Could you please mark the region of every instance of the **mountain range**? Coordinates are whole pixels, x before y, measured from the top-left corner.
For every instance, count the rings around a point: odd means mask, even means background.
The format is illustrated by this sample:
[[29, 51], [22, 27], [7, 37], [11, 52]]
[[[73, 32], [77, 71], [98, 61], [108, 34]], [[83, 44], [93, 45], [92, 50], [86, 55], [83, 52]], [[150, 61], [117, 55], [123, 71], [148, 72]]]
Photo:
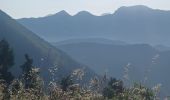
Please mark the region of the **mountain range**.
[[69, 15], [66, 11], [62, 11], [55, 14], [43, 17], [35, 18], [27, 18], [17, 19], [17, 21], [27, 28], [35, 33], [39, 36], [47, 41], [52, 43], [56, 47], [65, 52], [74, 59], [79, 62], [88, 66], [100, 75], [105, 73], [105, 71], [108, 71], [108, 75], [113, 77], [122, 78], [124, 74], [124, 68], [129, 67], [129, 79], [132, 83], [135, 81], [143, 82], [148, 77], [147, 85], [152, 86], [161, 83], [163, 86], [164, 93], [168, 93], [170, 90], [169, 86], [170, 82], [167, 78], [169, 74], [169, 70], [170, 48], [169, 50], [170, 42], [170, 27], [169, 29], [170, 23], [170, 11], [166, 11], [157, 9], [153, 9], [142, 5], [136, 5], [138, 6], [121, 7], [112, 14], [106, 14], [99, 16], [94, 15], [86, 11], [82, 11], [73, 16]]
[[[55, 46], [60, 49], [64, 51], [74, 59], [88, 66], [100, 75], [102, 75], [106, 72], [108, 76], [116, 77], [117, 78], [124, 79], [125, 74], [126, 76], [125, 70], [126, 72], [128, 68], [128, 79], [129, 84], [135, 82], [141, 82], [149, 86], [152, 86], [157, 84], [160, 83], [163, 85], [162, 90], [162, 92], [166, 94], [170, 90], [169, 86], [170, 82], [168, 79], [164, 79], [169, 75], [170, 67], [169, 69], [170, 61], [169, 63], [170, 55], [170, 50], [161, 50], [147, 44], [121, 44], [117, 42], [114, 43], [114, 41], [110, 42], [107, 45], [107, 42], [102, 43], [100, 42], [96, 42], [94, 38], [93, 41], [88, 41], [88, 39], [84, 39], [80, 41], [76, 40], [69, 40], [61, 42], [51, 43]], [[146, 82], [144, 81], [147, 80]]]
[[46, 40], [51, 42], [55, 42], [61, 40], [71, 39], [76, 38], [106, 38], [108, 39], [124, 41], [128, 43], [146, 43], [154, 45], [158, 45], [158, 44], [170, 46], [169, 34], [170, 32], [170, 19], [169, 21], [170, 15], [170, 11], [165, 11], [163, 10], [153, 9], [145, 6], [139, 5], [136, 6], [125, 7], [121, 7], [117, 10], [116, 10], [114, 14], [107, 14], [100, 16], [96, 16], [91, 14], [91, 13], [84, 11], [80, 12], [73, 16], [69, 15], [66, 11], [62, 11], [53, 15], [37, 18], [26, 18], [18, 19], [17, 21], [19, 22], [29, 29], [34, 32], [38, 35]]

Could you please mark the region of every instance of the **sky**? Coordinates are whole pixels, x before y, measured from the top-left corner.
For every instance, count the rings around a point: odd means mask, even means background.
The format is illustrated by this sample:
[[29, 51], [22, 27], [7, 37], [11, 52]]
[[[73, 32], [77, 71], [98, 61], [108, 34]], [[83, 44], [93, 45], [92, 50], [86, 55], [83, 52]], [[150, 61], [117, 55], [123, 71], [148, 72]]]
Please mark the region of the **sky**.
[[95, 15], [100, 15], [106, 13], [115, 13], [113, 12], [119, 8], [119, 7], [124, 6], [143, 5], [145, 5], [151, 8], [155, 9], [170, 10], [170, 0], [0, 0], [0, 9], [8, 14], [14, 18], [18, 19], [19, 18], [39, 17], [45, 16], [50, 14], [54, 14], [62, 10], [68, 11], [67, 12], [71, 15], [73, 15], [79, 12], [80, 11], [88, 11]]

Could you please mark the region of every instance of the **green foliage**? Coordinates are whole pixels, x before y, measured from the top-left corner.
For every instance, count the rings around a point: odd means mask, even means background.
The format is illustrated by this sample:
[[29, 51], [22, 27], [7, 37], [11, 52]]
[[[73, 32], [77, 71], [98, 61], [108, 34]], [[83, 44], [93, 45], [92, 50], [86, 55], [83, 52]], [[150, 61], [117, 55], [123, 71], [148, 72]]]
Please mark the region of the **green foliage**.
[[40, 76], [40, 72], [39, 68], [32, 68], [30, 72], [30, 88], [37, 89], [37, 90], [41, 90], [43, 85], [43, 82]]
[[103, 89], [103, 95], [105, 98], [109, 98], [110, 99], [114, 97], [115, 96], [117, 96], [121, 94], [122, 92], [123, 94], [124, 87], [123, 86], [123, 82], [120, 80], [118, 80], [114, 78], [110, 78], [110, 79], [107, 86]]
[[25, 58], [26, 60], [24, 64], [19, 67], [22, 69], [22, 76], [25, 86], [25, 88], [30, 88], [31, 86], [31, 78], [32, 78], [31, 74], [31, 70], [33, 67], [33, 60], [26, 54], [25, 53]]
[[[61, 84], [59, 85], [56, 84], [56, 82], [50, 82], [48, 89], [49, 90], [42, 90], [42, 86], [39, 74], [39, 70], [36, 68], [32, 68], [31, 73], [33, 76], [31, 81], [33, 85], [33, 88], [27, 88], [29, 89], [24, 88], [22, 81], [18, 80], [14, 80], [9, 88], [4, 84], [0, 84], [0, 99], [2, 95], [2, 100], [109, 100], [107, 99], [112, 100], [157, 100], [154, 94], [153, 90], [144, 86], [140, 84], [133, 84], [135, 85], [129, 88], [125, 87], [123, 87], [123, 82], [114, 78], [110, 78], [110, 79], [107, 86], [104, 89], [102, 94], [99, 92], [93, 90], [83, 89], [84, 88], [76, 84], [73, 84], [72, 80], [70, 76], [65, 77], [61, 80]], [[10, 94], [6, 91], [10, 90]]]
[[[13, 79], [10, 79], [12, 76], [10, 72], [8, 72], [9, 68], [14, 64], [13, 60], [14, 60], [12, 49], [10, 49], [8, 44], [5, 40], [1, 40], [3, 41], [0, 41], [0, 75], [1, 73], [0, 79], [1, 77], [0, 84], [0, 100], [109, 100], [156, 100], [157, 98], [156, 94], [155, 93], [152, 89], [146, 87], [141, 84], [137, 84], [135, 83], [132, 87], [128, 88], [123, 86], [123, 81], [112, 78], [107, 82], [106, 76], [105, 75], [102, 82], [100, 79], [94, 78], [92, 82], [94, 86], [98, 88], [96, 90], [92, 90], [89, 88], [85, 89], [78, 84], [74, 84], [71, 75], [69, 75], [65, 77], [60, 81], [60, 85], [56, 84], [58, 82], [51, 82], [49, 85], [50, 89], [43, 89], [43, 81], [40, 76], [40, 69], [33, 66], [33, 59], [31, 59], [26, 53], [25, 57], [26, 61], [22, 66], [20, 66], [22, 70], [22, 78], [13, 80], [11, 84], [6, 84], [6, 82], [8, 82], [12, 80]], [[107, 85], [105, 86], [103, 82], [106, 82]], [[79, 73], [79, 70], [74, 71]], [[100, 91], [97, 90], [102, 90], [102, 95]]]
[[23, 89], [23, 85], [21, 81], [20, 83], [20, 80], [16, 79], [14, 79], [10, 86], [12, 88], [10, 88], [12, 95], [16, 95], [18, 92], [19, 91]]
[[7, 41], [3, 39], [3, 40], [0, 41], [0, 79], [1, 79], [5, 80], [8, 84], [9, 83], [13, 80], [13, 76], [9, 70], [14, 64], [14, 58], [13, 51], [9, 46], [8, 42]]
[[20, 66], [23, 72], [24, 75], [24, 73], [28, 75], [31, 69], [32, 67], [33, 69], [33, 59], [32, 59], [26, 54], [25, 53], [25, 58], [26, 62], [22, 65]]
[[62, 79], [60, 83], [62, 89], [65, 91], [67, 90], [69, 86], [73, 85], [73, 80], [71, 79], [71, 75], [69, 75], [63, 78]]
[[111, 78], [108, 83], [108, 84], [103, 90], [103, 95], [105, 99], [120, 100], [155, 100], [156, 96], [155, 98], [154, 93], [152, 89], [146, 87], [141, 84], [139, 84], [135, 83], [133, 87], [127, 88], [128, 87], [123, 87], [123, 82], [120, 80], [114, 79], [116, 78]]
[[41, 78], [40, 77], [40, 70], [39, 68], [35, 68], [33, 65], [33, 59], [31, 59], [26, 53], [25, 57], [26, 61], [22, 66], [20, 66], [22, 70], [22, 78], [24, 86], [24, 88], [29, 89], [34, 89], [35, 94], [40, 93], [42, 93], [43, 86], [43, 82]]
[[126, 94], [130, 97], [128, 98], [132, 98], [134, 100], [140, 100], [138, 99], [147, 100], [155, 100], [154, 93], [152, 89], [146, 87], [141, 84], [134, 83], [134, 86], [133, 87], [126, 90], [125, 93], [128, 93]]

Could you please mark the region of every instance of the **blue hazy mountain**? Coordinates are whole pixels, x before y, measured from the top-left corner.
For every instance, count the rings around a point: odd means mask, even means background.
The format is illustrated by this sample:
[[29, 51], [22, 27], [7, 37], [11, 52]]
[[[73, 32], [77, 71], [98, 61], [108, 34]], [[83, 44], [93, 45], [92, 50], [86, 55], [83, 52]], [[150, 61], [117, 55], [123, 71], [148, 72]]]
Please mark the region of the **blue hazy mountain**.
[[49, 77], [48, 69], [52, 67], [56, 67], [59, 69], [55, 76], [58, 76], [60, 78], [65, 75], [72, 72], [74, 70], [78, 68], [84, 68], [85, 66], [85, 71], [87, 74], [87, 76], [95, 75], [93, 74], [95, 73], [84, 65], [80, 64], [79, 63], [75, 61], [65, 53], [62, 51], [56, 48], [33, 33], [34, 32], [30, 31], [26, 28], [13, 19], [2, 11], [0, 11], [0, 40], [2, 39], [6, 39], [9, 43], [12, 48], [13, 48], [15, 56], [15, 66], [12, 71], [13, 71], [14, 74], [19, 74], [19, 66], [23, 64], [24, 62], [24, 56], [26, 53], [31, 57], [32, 57], [34, 61], [34, 65], [41, 68], [42, 73], [46, 79], [50, 79]]
[[[89, 66], [99, 74], [103, 74], [105, 70], [108, 70], [108, 74], [114, 77], [122, 77], [123, 73], [123, 68], [129, 63], [131, 63], [130, 76], [131, 80], [136, 80], [143, 81], [146, 72], [148, 79], [147, 83], [153, 85], [160, 83], [164, 85], [163, 89], [166, 91], [170, 91], [169, 85], [170, 81], [164, 78], [169, 75], [169, 71], [170, 61], [169, 63], [170, 56], [170, 52], [167, 47], [169, 47], [170, 43], [170, 27], [169, 29], [170, 23], [170, 11], [166, 11], [157, 9], [152, 9], [148, 7], [139, 5], [139, 6], [124, 7], [120, 7], [115, 13], [111, 14], [105, 14], [101, 16], [96, 16], [86, 11], [79, 12], [79, 13], [73, 16], [69, 15], [66, 11], [62, 11], [53, 15], [48, 16], [39, 18], [28, 18], [18, 19], [18, 23], [19, 22], [34, 32], [41, 37], [47, 40], [53, 42], [57, 41], [66, 40], [64, 41], [55, 43], [55, 46], [69, 54], [72, 58], [76, 60]], [[124, 41], [123, 45], [118, 43], [113, 43], [110, 41], [101, 40], [97, 40], [98, 38], [102, 38], [121, 41]], [[155, 48], [148, 44], [156, 45], [158, 44], [162, 46], [155, 46]], [[84, 38], [88, 40], [80, 40]], [[93, 37], [93, 40], [89, 39]]]
[[48, 16], [39, 18], [28, 18], [18, 19], [18, 21], [29, 29], [36, 33], [40, 36], [48, 41], [52, 41], [54, 42], [60, 40], [70, 39], [75, 38], [87, 38], [94, 37], [98, 38], [99, 37], [107, 38], [115, 40], [119, 40], [124, 41], [128, 43], [142, 43], [157, 44], [170, 45], [170, 39], [169, 41], [170, 35], [169, 36], [170, 30], [170, 19], [169, 21], [170, 15], [170, 11], [165, 11], [156, 9], [152, 9], [145, 6], [139, 5], [137, 6], [125, 7], [121, 7], [113, 14], [105, 14], [101, 16], [97, 16], [93, 15], [86, 11], [79, 12], [79, 13], [73, 16], [69, 15], [66, 11], [62, 11], [53, 15]]
[[160, 45], [156, 45], [154, 46], [157, 50], [162, 51], [170, 51], [170, 47], [168, 46]]
[[64, 42], [53, 43], [56, 47], [64, 51], [79, 62], [83, 63], [87, 65], [99, 74], [101, 75], [105, 73], [105, 71], [107, 71], [109, 76], [117, 77], [118, 78], [122, 78], [124, 75], [124, 69], [130, 62], [129, 71], [128, 73], [130, 82], [138, 81], [143, 83], [146, 75], [148, 79], [146, 82], [147, 85], [151, 85], [152, 86], [156, 84], [161, 83], [163, 86], [162, 91], [167, 92], [164, 91], [170, 91], [169, 84], [170, 84], [170, 80], [166, 79], [165, 78], [169, 75], [170, 69], [170, 60], [169, 62], [170, 56], [170, 51], [166, 50], [167, 51], [160, 51], [157, 49], [147, 44], [120, 44], [114, 43], [110, 44], [93, 42], [87, 41], [89, 40], [83, 42], [70, 42], [72, 41], [71, 39], [69, 44], [68, 39], [67, 42], [62, 41]]
[[55, 44], [55, 46], [58, 45], [72, 44], [79, 43], [85, 43], [83, 42], [88, 43], [94, 43], [109, 44], [122, 45], [126, 45], [127, 43], [123, 41], [115, 40], [108, 39], [102, 38], [73, 38], [75, 39], [70, 39], [66, 40], [68, 39], [61, 41], [55, 42], [51, 42], [51, 44]]

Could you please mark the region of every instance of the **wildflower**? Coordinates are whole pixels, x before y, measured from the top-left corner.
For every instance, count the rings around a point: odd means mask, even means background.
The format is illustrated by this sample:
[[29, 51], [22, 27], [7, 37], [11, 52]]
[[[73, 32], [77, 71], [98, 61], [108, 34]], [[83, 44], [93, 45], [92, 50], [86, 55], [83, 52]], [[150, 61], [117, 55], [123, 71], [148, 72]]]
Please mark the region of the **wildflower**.
[[158, 84], [151, 89], [153, 90], [155, 94], [158, 94], [160, 91], [160, 87], [161, 89], [162, 84]]
[[40, 72], [40, 68], [32, 68], [31, 72], [32, 70], [32, 73], [39, 73]]
[[124, 68], [124, 72], [123, 79], [125, 80], [129, 80], [129, 71], [131, 64], [132, 63], [128, 63]]
[[82, 80], [84, 75], [85, 75], [84, 70], [82, 69], [77, 69], [73, 71], [72, 76], [77, 76], [78, 81], [79, 80]]

